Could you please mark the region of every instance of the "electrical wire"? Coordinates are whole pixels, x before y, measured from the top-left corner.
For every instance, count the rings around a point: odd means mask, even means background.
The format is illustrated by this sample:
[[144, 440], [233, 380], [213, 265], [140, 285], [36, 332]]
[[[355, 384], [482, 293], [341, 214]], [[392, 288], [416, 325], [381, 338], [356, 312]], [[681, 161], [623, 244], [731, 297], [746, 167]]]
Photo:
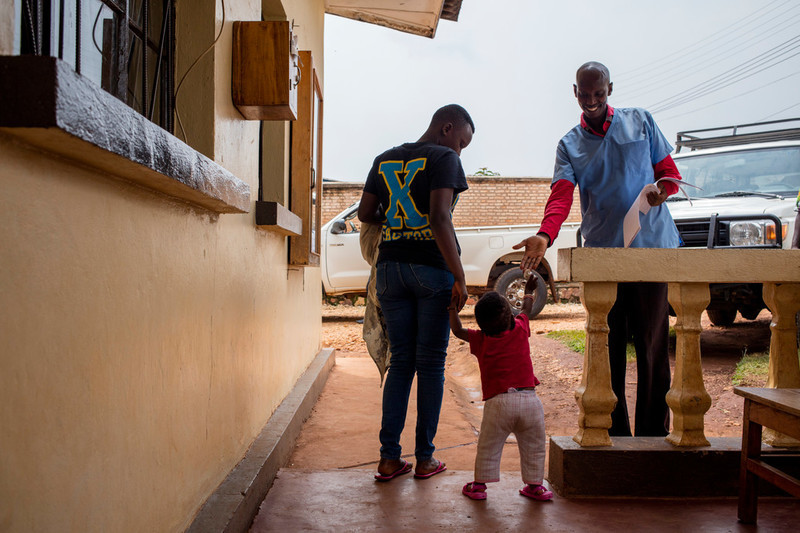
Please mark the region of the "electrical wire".
[[[659, 117], [659, 122], [665, 122], [679, 117], [704, 111], [712, 107], [734, 100], [751, 93], [756, 92], [765, 88], [774, 86], [775, 84], [795, 76], [800, 75], [800, 71], [798, 71], [773, 81], [747, 91], [738, 94], [732, 97], [722, 100], [717, 100], [713, 103], [690, 111], [683, 112], [665, 117]], [[789, 109], [789, 108], [777, 112], [777, 114]], [[795, 104], [793, 107], [800, 104]]]
[[652, 113], [662, 112], [685, 104], [718, 91], [740, 81], [751, 78], [751, 77], [788, 60], [792, 58], [800, 55], [800, 52], [797, 53], [774, 64], [763, 68], [748, 75], [732, 81], [726, 84], [713, 89], [710, 89], [703, 93], [695, 96], [684, 101], [678, 102], [672, 105], [662, 108], [657, 109]]
[[761, 122], [780, 114], [793, 108], [798, 107], [800, 106], [800, 102], [799, 102], [780, 110], [759, 120], [759, 122]]
[[[800, 6], [793, 0], [786, 0], [780, 5], [770, 9], [770, 7], [782, 0], [774, 0], [769, 4], [762, 7], [708, 36], [667, 55], [649, 62], [646, 64], [628, 71], [615, 75], [616, 80], [624, 80], [628, 84], [634, 83], [636, 78], [648, 77], [641, 74], [628, 78], [635, 72], [663, 71], [666, 66], [672, 63], [680, 62], [679, 69], [683, 69], [686, 65], [685, 52], [698, 49], [701, 44], [712, 39], [717, 45], [715, 49], [725, 45], [725, 41], [736, 38], [735, 32], [741, 30], [729, 31], [734, 27], [743, 23], [751, 24], [755, 21], [779, 9], [789, 3], [793, 4], [787, 12]], [[781, 13], [756, 27], [756, 29], [770, 21], [785, 14]], [[726, 38], [721, 41], [714, 38], [720, 34], [725, 34]], [[704, 51], [708, 51], [707, 47]]]
[[[657, 87], [662, 93], [666, 87], [677, 87], [681, 82], [694, 74], [704, 72], [746, 49], [751, 50], [755, 45], [774, 38], [788, 29], [796, 30], [799, 4], [796, 0], [774, 1], [701, 40], [653, 62], [615, 77], [617, 95], [629, 100], [649, 94]], [[750, 78], [787, 61], [798, 55], [795, 51], [800, 47], [797, 40], [799, 36], [793, 35], [790, 39], [692, 87], [677, 91], [671, 96], [646, 107], [654, 113], [668, 111], [687, 104]], [[695, 50], [694, 54], [684, 57], [687, 50]], [[620, 77], [625, 88], [630, 90], [620, 90]], [[637, 80], [644, 80], [644, 85], [636, 84]], [[681, 116], [689, 112], [675, 115], [669, 118]], [[703, 48], [702, 43], [710, 43]], [[657, 71], [652, 74], [646, 74], [651, 71]], [[720, 49], [720, 53], [712, 53]]]
[[800, 53], [795, 54], [761, 68], [764, 64], [777, 59], [795, 50], [800, 48], [800, 36], [797, 36], [768, 51], [758, 55], [724, 72], [690, 88], [676, 95], [652, 104], [648, 108], [654, 113], [667, 110], [686, 103], [729, 86], [734, 83], [749, 78], [758, 73], [782, 63]]
[[718, 65], [722, 62], [738, 54], [744, 49], [750, 49], [755, 45], [773, 38], [776, 34], [787, 26], [796, 28], [796, 20], [800, 18], [800, 12], [785, 20], [776, 26], [768, 28], [764, 33], [746, 40], [736, 39], [736, 45], [732, 47], [726, 47], [724, 53], [715, 55], [708, 55], [708, 49], [704, 49], [698, 63], [695, 58], [687, 60], [684, 64], [679, 67], [679, 73], [674, 69], [659, 70], [659, 73], [640, 85], [632, 85], [628, 82], [623, 82], [625, 87], [632, 87], [632, 89], [624, 92], [624, 98], [633, 99], [643, 96], [650, 92], [652, 88], [672, 82], [677, 77], [684, 78], [705, 70], [711, 65]]
[[174, 97], [175, 103], [175, 114], [183, 137], [183, 141], [188, 144], [188, 140], [178, 109], [178, 95], [184, 81], [188, 75], [203, 57], [216, 46], [221, 36], [224, 28], [226, 12], [224, 0], [221, 0], [222, 12], [222, 18], [219, 32], [213, 42], [207, 47], [205, 51], [200, 54], [189, 67], [181, 78], [176, 88]]
[[[791, 39], [782, 43], [775, 47], [750, 58], [702, 82], [684, 90], [680, 96], [686, 96], [687, 92], [693, 91], [697, 92], [702, 90], [713, 84], [727, 81], [738, 76], [742, 76], [759, 67], [765, 64], [775, 60], [800, 47], [800, 34]], [[655, 103], [659, 105], [667, 101], [675, 99], [677, 97], [671, 97]]]
[[101, 3], [94, 21], [92, 28], [92, 40], [96, 49], [101, 55], [105, 60], [108, 54], [103, 51], [97, 42], [96, 37], [97, 24], [98, 24], [100, 16], [102, 13], [103, 9], [107, 9], [106, 5]]

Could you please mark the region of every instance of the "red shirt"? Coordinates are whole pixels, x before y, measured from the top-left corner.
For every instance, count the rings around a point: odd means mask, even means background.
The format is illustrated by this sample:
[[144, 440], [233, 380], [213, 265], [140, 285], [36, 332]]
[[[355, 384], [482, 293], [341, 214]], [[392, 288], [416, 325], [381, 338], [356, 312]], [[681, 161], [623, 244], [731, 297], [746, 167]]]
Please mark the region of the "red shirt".
[[[551, 185], [551, 193], [546, 204], [543, 218], [539, 232], [548, 235], [551, 244], [554, 242], [562, 225], [569, 215], [572, 205], [575, 185], [565, 180], [559, 180]], [[669, 155], [653, 166], [655, 176], [654, 181], [664, 177], [670, 177], [682, 179], [673, 159]], [[614, 115], [614, 110], [611, 106], [607, 106], [607, 115], [602, 127], [602, 133], [590, 128], [582, 113], [580, 120], [581, 127], [592, 134], [604, 137], [610, 126]], [[670, 196], [679, 191], [677, 184], [669, 182], [663, 183]]]
[[498, 394], [506, 392], [511, 388], [535, 387], [541, 382], [534, 376], [528, 340], [530, 334], [529, 319], [523, 312], [515, 317], [513, 329], [504, 332], [496, 336], [488, 336], [479, 330], [467, 329], [471, 353], [477, 357], [480, 369], [483, 400], [487, 400]]

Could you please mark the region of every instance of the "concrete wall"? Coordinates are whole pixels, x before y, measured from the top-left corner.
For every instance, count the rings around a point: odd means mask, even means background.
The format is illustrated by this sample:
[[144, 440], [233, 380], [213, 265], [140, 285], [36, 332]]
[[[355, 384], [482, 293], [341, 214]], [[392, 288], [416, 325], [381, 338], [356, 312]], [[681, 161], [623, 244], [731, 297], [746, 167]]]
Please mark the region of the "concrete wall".
[[[505, 177], [491, 177], [467, 176], [469, 190], [461, 194], [454, 212], [454, 223], [455, 227], [540, 223], [547, 199], [550, 193], [551, 178]], [[363, 183], [326, 183], [323, 198], [323, 224], [359, 199], [363, 187]], [[578, 191], [576, 187], [572, 209], [567, 221], [576, 222], [581, 220]]]
[[[287, 266], [287, 238], [255, 228], [254, 213], [218, 215], [114, 178], [113, 170], [89, 169], [30, 146], [6, 133], [0, 133], [0, 250], [0, 332], [0, 451], [0, 531], [184, 531], [201, 505], [238, 461], [320, 348], [320, 269]], [[249, 185], [253, 205], [258, 191], [258, 122], [245, 122], [230, 102], [231, 25], [234, 20], [261, 20], [261, 1], [228, 0], [223, 36], [181, 91], [182, 113], [190, 145], [208, 155]], [[213, 40], [222, 17], [221, 1], [207, 11], [178, 1], [178, 75]], [[283, 0], [286, 15], [297, 22], [301, 49], [313, 49], [322, 82], [323, 1]], [[284, 158], [287, 139], [264, 157]], [[8, 9], [1, 9], [0, 29], [8, 26]]]

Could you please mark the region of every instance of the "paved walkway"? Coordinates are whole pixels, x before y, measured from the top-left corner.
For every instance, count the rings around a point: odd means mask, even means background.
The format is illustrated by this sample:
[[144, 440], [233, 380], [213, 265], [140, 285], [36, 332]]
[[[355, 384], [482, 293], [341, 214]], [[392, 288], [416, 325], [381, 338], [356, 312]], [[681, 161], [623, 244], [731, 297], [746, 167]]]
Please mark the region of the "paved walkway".
[[[280, 471], [252, 526], [252, 533], [310, 531], [453, 531], [472, 530], [484, 532], [535, 530], [559, 532], [713, 532], [744, 531], [795, 532], [800, 521], [800, 500], [762, 499], [759, 505], [759, 527], [747, 526], [737, 523], [735, 499], [695, 500], [568, 499], [556, 497], [553, 502], [536, 502], [518, 495], [521, 485], [516, 446], [510, 443], [504, 449], [502, 482], [489, 485], [487, 502], [474, 502], [460, 494], [461, 486], [472, 479], [476, 434], [447, 385], [437, 444], [437, 457], [447, 463], [448, 471], [427, 480], [417, 480], [408, 474], [387, 483], [377, 483], [372, 478], [377, 462], [377, 436], [380, 414], [380, 388], [374, 364], [366, 357], [339, 357], [311, 417], [305, 425], [289, 465]], [[413, 449], [411, 432], [407, 430], [403, 442], [404, 450]], [[413, 390], [408, 420], [414, 420]]]
[[764, 500], [759, 505], [759, 528], [737, 524], [735, 500], [569, 500], [557, 497], [553, 502], [535, 502], [517, 494], [520, 483], [508, 475], [499, 483], [490, 486], [488, 500], [478, 503], [460, 495], [460, 487], [471, 479], [472, 471], [449, 471], [427, 480], [416, 480], [407, 475], [387, 483], [378, 483], [371, 480], [371, 470], [311, 471], [285, 468], [281, 473], [263, 504], [252, 528], [252, 533], [315, 531], [355, 532], [367, 531], [479, 531], [484, 533], [509, 531], [596, 532], [628, 533], [633, 532], [736, 532], [740, 531], [795, 532], [800, 516], [800, 505]]

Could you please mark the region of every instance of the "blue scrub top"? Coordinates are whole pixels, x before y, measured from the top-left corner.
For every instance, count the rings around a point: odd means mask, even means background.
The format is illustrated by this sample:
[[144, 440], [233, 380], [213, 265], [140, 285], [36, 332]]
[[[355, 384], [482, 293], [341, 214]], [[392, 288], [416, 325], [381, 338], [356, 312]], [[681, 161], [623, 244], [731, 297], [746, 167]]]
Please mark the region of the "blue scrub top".
[[[579, 187], [582, 217], [581, 231], [586, 247], [624, 247], [623, 224], [624, 216], [645, 185], [654, 182], [653, 166], [669, 155], [673, 149], [658, 128], [649, 112], [639, 108], [615, 108], [612, 121], [604, 138], [592, 133], [578, 125], [565, 135], [558, 144], [553, 182], [564, 179]], [[646, 215], [640, 215], [641, 229], [630, 247], [655, 248], [676, 248], [679, 244], [679, 235], [666, 204], [651, 208]]]

